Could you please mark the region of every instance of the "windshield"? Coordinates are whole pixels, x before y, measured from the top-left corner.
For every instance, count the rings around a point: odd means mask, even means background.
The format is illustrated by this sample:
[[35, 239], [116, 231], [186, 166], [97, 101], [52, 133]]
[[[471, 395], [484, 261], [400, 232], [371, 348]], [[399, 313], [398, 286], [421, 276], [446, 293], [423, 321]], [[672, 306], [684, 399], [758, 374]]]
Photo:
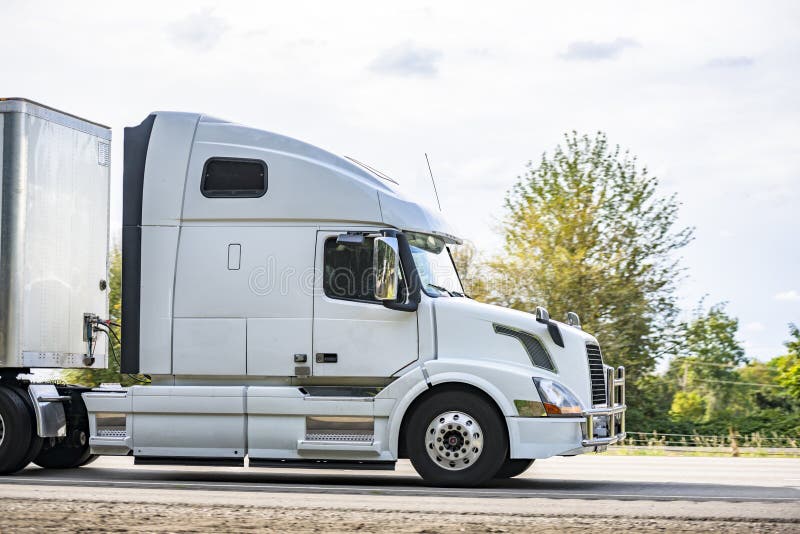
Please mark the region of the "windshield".
[[415, 264], [424, 289], [429, 294], [439, 296], [464, 296], [464, 291], [449, 252], [442, 239], [429, 235], [409, 232], [405, 234], [408, 240]]

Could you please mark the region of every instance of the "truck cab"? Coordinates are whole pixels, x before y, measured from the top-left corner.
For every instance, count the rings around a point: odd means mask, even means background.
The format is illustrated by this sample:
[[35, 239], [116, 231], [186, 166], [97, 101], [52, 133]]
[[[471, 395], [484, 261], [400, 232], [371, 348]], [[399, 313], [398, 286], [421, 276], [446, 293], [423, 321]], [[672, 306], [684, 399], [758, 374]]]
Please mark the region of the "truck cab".
[[291, 138], [199, 114], [156, 112], [125, 132], [123, 219], [122, 372], [148, 375], [152, 383], [125, 388], [109, 385], [81, 393], [88, 420], [88, 445], [92, 454], [133, 455], [137, 463], [391, 469], [399, 458], [408, 458], [427, 482], [448, 485], [475, 485], [521, 473], [536, 459], [601, 450], [625, 437], [624, 369], [605, 366], [597, 339], [583, 331], [574, 313], [565, 324], [551, 319], [544, 307], [531, 314], [477, 302], [465, 295], [450, 250], [462, 242], [441, 215], [403, 196], [397, 182], [368, 166]]

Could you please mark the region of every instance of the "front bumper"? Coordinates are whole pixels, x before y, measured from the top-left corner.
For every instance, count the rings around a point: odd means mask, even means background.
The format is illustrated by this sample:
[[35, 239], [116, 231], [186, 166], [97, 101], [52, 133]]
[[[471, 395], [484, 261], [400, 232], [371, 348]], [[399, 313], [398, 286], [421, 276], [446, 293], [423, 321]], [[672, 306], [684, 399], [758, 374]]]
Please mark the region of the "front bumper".
[[[606, 388], [607, 402], [605, 407], [598, 407], [585, 410], [581, 413], [586, 419], [586, 423], [582, 426], [583, 432], [582, 447], [604, 447], [618, 443], [626, 437], [625, 424], [625, 414], [626, 410], [625, 397], [625, 368], [621, 366], [615, 369], [611, 367], [606, 367]], [[602, 417], [605, 424], [606, 432], [601, 432], [603, 426], [597, 424]]]

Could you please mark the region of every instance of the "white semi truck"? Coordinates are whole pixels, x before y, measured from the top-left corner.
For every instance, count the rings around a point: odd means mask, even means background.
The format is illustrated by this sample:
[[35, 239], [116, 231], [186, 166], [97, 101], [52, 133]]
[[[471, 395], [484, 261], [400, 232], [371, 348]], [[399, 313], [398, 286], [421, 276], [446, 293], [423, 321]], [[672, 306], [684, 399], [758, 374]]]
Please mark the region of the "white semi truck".
[[290, 138], [194, 113], [156, 112], [124, 133], [122, 260], [122, 372], [149, 375], [152, 384], [127, 387], [107, 384], [95, 389], [33, 382], [31, 369], [107, 366], [110, 128], [26, 100], [4, 99], [0, 101], [0, 145], [2, 214], [0, 247], [0, 473], [13, 473], [33, 462], [47, 468], [78, 468], [100, 455], [133, 455], [136, 463], [268, 467], [392, 469], [399, 458], [407, 458], [429, 484], [470, 486], [520, 474], [536, 459], [602, 450], [625, 437], [624, 369], [604, 365], [597, 339], [582, 330], [575, 313], [561, 324], [540, 307], [535, 315], [479, 303], [466, 296], [448, 248], [461, 242], [439, 214], [403, 197], [394, 181], [370, 167]]

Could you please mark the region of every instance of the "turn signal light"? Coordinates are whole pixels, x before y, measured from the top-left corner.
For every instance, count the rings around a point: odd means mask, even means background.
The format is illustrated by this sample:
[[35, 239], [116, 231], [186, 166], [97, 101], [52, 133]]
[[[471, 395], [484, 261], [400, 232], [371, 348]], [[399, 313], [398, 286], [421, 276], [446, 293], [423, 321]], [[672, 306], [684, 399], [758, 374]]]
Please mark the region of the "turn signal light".
[[572, 406], [560, 407], [556, 405], [546, 402], [543, 403], [545, 411], [548, 415], [553, 415], [562, 416], [567, 415], [576, 416], [580, 416], [582, 411], [579, 407]]

